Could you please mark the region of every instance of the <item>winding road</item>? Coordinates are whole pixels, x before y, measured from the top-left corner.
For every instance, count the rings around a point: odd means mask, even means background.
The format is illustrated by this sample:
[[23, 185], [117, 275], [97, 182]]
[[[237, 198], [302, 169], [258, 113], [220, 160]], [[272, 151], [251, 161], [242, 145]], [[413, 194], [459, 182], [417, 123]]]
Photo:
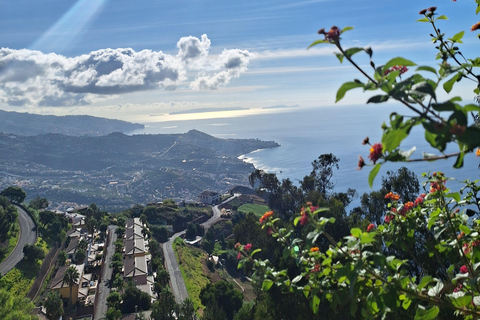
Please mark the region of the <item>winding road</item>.
[[19, 239], [16, 246], [9, 256], [0, 265], [0, 272], [2, 276], [4, 275], [16, 266], [17, 263], [21, 261], [24, 255], [23, 252], [23, 247], [27, 244], [34, 244], [36, 240], [36, 236], [35, 225], [31, 217], [20, 207], [16, 206], [19, 214], [18, 216], [18, 220], [20, 228], [20, 234]]
[[[185, 234], [186, 230], [177, 233], [172, 236], [169, 241], [163, 244], [163, 251], [165, 260], [165, 264], [170, 277], [171, 284], [172, 288], [172, 292], [174, 296], [177, 303], [183, 303], [184, 300], [189, 297], [184, 280], [181, 273], [173, 248], [173, 242], [176, 238]], [[220, 219], [220, 210], [217, 205], [212, 207], [213, 216], [203, 223], [201, 224], [206, 230]], [[222, 204], [226, 203], [232, 200], [241, 194], [236, 194], [223, 202]]]

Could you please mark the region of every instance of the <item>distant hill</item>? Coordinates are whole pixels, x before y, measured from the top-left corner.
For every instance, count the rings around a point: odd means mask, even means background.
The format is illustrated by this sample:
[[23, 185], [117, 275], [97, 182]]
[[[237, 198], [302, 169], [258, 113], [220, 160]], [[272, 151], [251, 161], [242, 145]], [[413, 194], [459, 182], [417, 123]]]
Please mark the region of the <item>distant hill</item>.
[[169, 199], [191, 201], [196, 201], [199, 194], [205, 190], [214, 190], [218, 192], [225, 192], [235, 186], [249, 184], [248, 177], [255, 169], [252, 164], [243, 162], [238, 156], [260, 149], [274, 148], [279, 146], [277, 142], [254, 139], [220, 139], [196, 130], [181, 134], [141, 135], [128, 135], [117, 133], [96, 137], [49, 134], [26, 136], [0, 133], [0, 190], [12, 185], [22, 186], [30, 199], [38, 195], [45, 197], [53, 203], [70, 202], [87, 205], [93, 203], [112, 209], [123, 209], [136, 203], [145, 203]]
[[0, 132], [18, 135], [29, 136], [52, 133], [61, 134], [71, 136], [103, 136], [115, 132], [121, 132], [125, 133], [144, 128], [143, 124], [137, 124], [119, 120], [115, 120], [84, 115], [74, 116], [64, 116], [40, 115], [25, 113], [12, 112], [0, 110]]

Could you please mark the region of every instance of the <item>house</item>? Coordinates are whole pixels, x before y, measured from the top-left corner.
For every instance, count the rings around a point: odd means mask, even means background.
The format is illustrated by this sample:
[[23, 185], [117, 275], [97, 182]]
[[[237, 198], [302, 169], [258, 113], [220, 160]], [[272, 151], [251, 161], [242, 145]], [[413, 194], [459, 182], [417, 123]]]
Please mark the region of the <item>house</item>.
[[133, 226], [138, 226], [143, 229], [143, 225], [140, 219], [141, 218], [132, 218], [127, 220], [126, 229], [133, 228], [135, 227]]
[[211, 191], [203, 191], [198, 197], [199, 202], [210, 205], [218, 203], [219, 199], [219, 193]]
[[[70, 299], [70, 288], [68, 283], [64, 282], [63, 279], [66, 271], [69, 266], [60, 266], [55, 275], [54, 279], [50, 282], [49, 289], [58, 291], [61, 295], [63, 299], [68, 300]], [[77, 270], [79, 277], [76, 283], [72, 287], [72, 303], [75, 304], [79, 297], [79, 289], [81, 281], [84, 279], [84, 264], [80, 265], [73, 265]]]
[[136, 225], [132, 226], [134, 227], [128, 228], [127, 226], [125, 233], [125, 238], [128, 242], [128, 240], [144, 238], [142, 231], [143, 231], [143, 227]]
[[148, 269], [146, 256], [140, 256], [138, 257], [126, 257], [124, 265], [124, 279], [126, 282], [133, 281], [135, 285], [145, 284], [147, 283]]
[[124, 250], [125, 248], [125, 256], [128, 257], [135, 257], [144, 256], [147, 252], [145, 242], [146, 241], [142, 238], [136, 238], [134, 239], [126, 240]]

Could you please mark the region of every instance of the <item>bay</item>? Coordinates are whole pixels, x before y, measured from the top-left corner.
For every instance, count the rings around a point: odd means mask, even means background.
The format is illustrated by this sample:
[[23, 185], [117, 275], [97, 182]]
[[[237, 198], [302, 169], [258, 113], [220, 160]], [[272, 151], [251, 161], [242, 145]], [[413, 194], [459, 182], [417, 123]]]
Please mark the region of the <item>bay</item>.
[[[297, 183], [312, 170], [311, 162], [321, 154], [332, 153], [340, 159], [340, 168], [334, 174], [335, 192], [343, 192], [350, 188], [355, 188], [360, 194], [371, 191], [368, 185], [368, 177], [371, 167], [367, 166], [361, 170], [357, 170], [358, 156], [361, 155], [368, 164], [369, 146], [362, 145], [363, 138], [369, 136], [371, 143], [379, 142], [382, 134], [381, 124], [389, 121], [389, 115], [395, 110], [402, 110], [400, 106], [392, 104], [382, 105], [340, 106], [325, 107], [280, 109], [273, 113], [209, 119], [167, 121], [147, 123], [145, 129], [133, 132], [133, 134], [156, 134], [183, 133], [195, 129], [219, 138], [257, 138], [261, 140], [273, 140], [279, 143], [281, 147], [256, 151], [239, 157], [258, 168], [276, 174], [279, 179], [289, 179]], [[479, 159], [471, 154], [465, 157], [465, 163], [462, 169], [452, 169], [455, 158], [430, 162], [400, 163], [388, 163], [382, 166], [373, 187], [374, 191], [381, 186], [381, 176], [404, 166], [415, 172], [422, 182], [421, 173], [426, 172], [441, 171], [450, 177], [455, 177], [458, 181], [479, 179], [480, 172], [478, 168]], [[400, 145], [404, 151], [416, 146], [413, 158], [422, 158], [422, 152], [438, 154], [424, 139], [422, 129], [415, 127], [408, 138]], [[446, 149], [446, 153], [457, 151], [452, 149]], [[455, 182], [450, 182], [449, 187], [455, 186]]]

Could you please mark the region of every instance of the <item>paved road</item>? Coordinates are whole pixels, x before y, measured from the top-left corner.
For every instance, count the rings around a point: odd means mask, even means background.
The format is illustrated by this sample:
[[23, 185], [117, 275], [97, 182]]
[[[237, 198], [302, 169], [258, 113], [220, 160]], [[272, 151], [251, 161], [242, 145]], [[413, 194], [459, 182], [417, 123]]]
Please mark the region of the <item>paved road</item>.
[[185, 299], [189, 297], [184, 280], [181, 273], [172, 245], [174, 240], [185, 233], [185, 230], [173, 235], [169, 240], [169, 241], [163, 244], [163, 250], [166, 267], [169, 274], [172, 287], [172, 292], [174, 296], [177, 303], [182, 303]]
[[33, 221], [29, 215], [20, 207], [16, 206], [19, 214], [18, 216], [18, 220], [20, 228], [20, 233], [19, 240], [16, 246], [12, 252], [7, 259], [0, 264], [0, 271], [1, 275], [5, 275], [9, 271], [15, 267], [17, 263], [23, 259], [23, 247], [27, 244], [34, 244], [36, 240], [36, 236], [35, 225]]
[[[167, 271], [169, 272], [172, 288], [172, 292], [174, 296], [177, 303], [182, 303], [185, 299], [189, 297], [184, 280], [181, 273], [172, 245], [174, 240], [181, 235], [185, 234], [186, 230], [177, 233], [172, 236], [169, 241], [163, 244], [163, 249]], [[205, 222], [201, 224], [205, 229], [207, 229], [216, 222], [220, 219], [220, 212], [218, 205], [213, 207], [212, 206], [213, 216]], [[239, 196], [241, 194], [237, 194], [224, 201], [222, 204], [230, 201]]]
[[108, 286], [109, 282], [112, 277], [112, 269], [110, 265], [111, 258], [115, 252], [115, 242], [117, 238], [115, 231], [117, 226], [110, 225], [108, 228], [109, 232], [109, 245], [105, 248], [106, 254], [103, 267], [100, 281], [97, 294], [96, 300], [97, 304], [94, 309], [94, 319], [97, 320], [106, 318], [107, 308], [107, 297], [110, 293], [110, 287]]

